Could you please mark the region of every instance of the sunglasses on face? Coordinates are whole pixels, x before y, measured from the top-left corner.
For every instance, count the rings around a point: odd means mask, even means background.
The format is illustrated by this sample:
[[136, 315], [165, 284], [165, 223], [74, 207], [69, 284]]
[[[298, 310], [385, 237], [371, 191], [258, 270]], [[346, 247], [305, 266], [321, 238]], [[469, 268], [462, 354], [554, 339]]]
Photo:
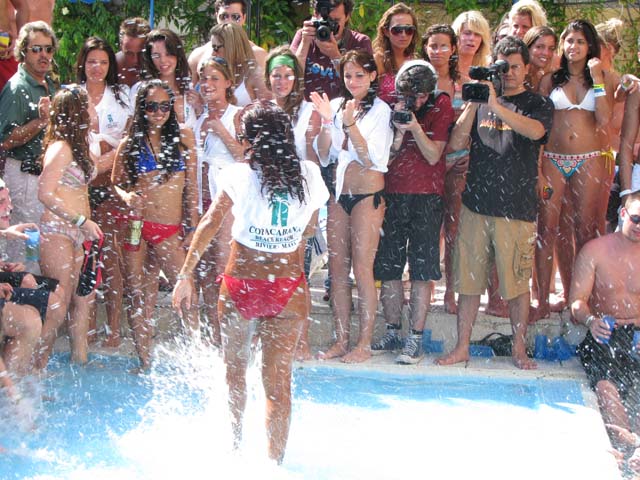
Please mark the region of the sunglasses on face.
[[239, 23], [242, 18], [242, 15], [238, 13], [234, 13], [230, 14], [226, 13], [221, 13], [218, 15], [218, 19], [223, 22], [228, 20], [230, 17], [233, 22]]
[[220, 49], [224, 47], [224, 45], [222, 44], [215, 44], [211, 43], [211, 47], [214, 52], [217, 53], [219, 50]]
[[33, 53], [36, 54], [42, 53], [43, 49], [46, 53], [50, 54], [54, 52], [54, 47], [51, 45], [34, 45], [26, 48], [29, 50]]
[[144, 108], [146, 112], [151, 113], [157, 112], [159, 109], [162, 113], [166, 113], [170, 111], [172, 107], [171, 102], [167, 101], [159, 102], [152, 101], [146, 103]]
[[628, 217], [630, 221], [636, 225], [640, 225], [640, 215], [635, 215], [629, 214]]
[[390, 28], [390, 33], [395, 36], [399, 35], [403, 33], [408, 36], [413, 35], [416, 30], [416, 27], [412, 25], [396, 25]]

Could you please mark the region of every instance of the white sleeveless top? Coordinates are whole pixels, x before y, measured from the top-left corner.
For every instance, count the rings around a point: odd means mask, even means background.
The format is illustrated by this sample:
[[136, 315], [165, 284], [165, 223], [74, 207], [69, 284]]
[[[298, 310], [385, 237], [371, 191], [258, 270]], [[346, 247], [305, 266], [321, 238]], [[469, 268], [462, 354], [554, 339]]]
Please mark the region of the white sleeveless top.
[[329, 197], [329, 193], [322, 179], [319, 167], [311, 161], [301, 161], [301, 167], [305, 191], [305, 202], [301, 203], [287, 195], [272, 203], [262, 194], [259, 173], [251, 169], [249, 163], [235, 163], [225, 168], [220, 174], [218, 185], [233, 201], [232, 211], [234, 218], [231, 237], [239, 243], [255, 250], [276, 253], [289, 253], [295, 251], [302, 240], [302, 235], [314, 212], [324, 205]]
[[[124, 104], [123, 106], [116, 98], [114, 91], [110, 86], [106, 86], [101, 101], [95, 107], [96, 113], [98, 117], [98, 132], [89, 132], [89, 147], [92, 154], [100, 156], [100, 142], [104, 141], [116, 149], [124, 135], [128, 120], [133, 113], [133, 109], [130, 103], [129, 91], [129, 87], [123, 84], [119, 85], [120, 91], [120, 98]], [[86, 84], [80, 85], [86, 89]]]
[[245, 83], [244, 79], [234, 90], [234, 94], [238, 103], [236, 103], [239, 107], [243, 107], [249, 104], [253, 101], [247, 89]]
[[[202, 212], [202, 194], [201, 196], [203, 182], [202, 175], [202, 165], [204, 161], [209, 165], [208, 176], [208, 184], [211, 197], [214, 198], [218, 190], [216, 183], [216, 179], [223, 167], [236, 162], [234, 158], [220, 137], [211, 132], [204, 136], [201, 131], [209, 113], [206, 110], [198, 119], [194, 126], [194, 130], [196, 142], [198, 165], [197, 171], [198, 189], [199, 195], [198, 206], [201, 214]], [[229, 104], [224, 113], [220, 119], [222, 123], [231, 136], [235, 138], [236, 134], [234, 120], [235, 115], [241, 108], [237, 106]]]

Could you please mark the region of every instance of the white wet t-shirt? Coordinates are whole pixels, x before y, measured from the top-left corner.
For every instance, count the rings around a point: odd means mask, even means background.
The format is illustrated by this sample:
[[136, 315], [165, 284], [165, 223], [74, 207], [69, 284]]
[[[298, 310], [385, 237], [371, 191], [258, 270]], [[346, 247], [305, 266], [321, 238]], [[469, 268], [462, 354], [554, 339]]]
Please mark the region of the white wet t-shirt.
[[233, 239], [244, 246], [260, 251], [279, 253], [289, 253], [295, 251], [301, 242], [304, 231], [315, 211], [325, 204], [329, 197], [329, 193], [322, 179], [319, 167], [311, 161], [301, 161], [302, 176], [305, 180], [305, 201], [301, 203], [288, 195], [278, 198], [273, 204], [262, 194], [259, 173], [252, 170], [248, 163], [236, 163], [224, 168], [219, 176], [218, 187], [226, 193], [233, 202], [232, 212], [234, 217], [232, 232]]

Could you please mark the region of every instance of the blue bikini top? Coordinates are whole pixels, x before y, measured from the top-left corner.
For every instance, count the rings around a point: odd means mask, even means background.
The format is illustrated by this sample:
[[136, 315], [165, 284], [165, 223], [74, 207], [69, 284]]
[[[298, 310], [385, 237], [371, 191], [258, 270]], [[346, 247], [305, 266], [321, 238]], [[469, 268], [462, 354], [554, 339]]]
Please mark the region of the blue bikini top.
[[[145, 173], [158, 170], [159, 168], [152, 151], [146, 142], [143, 143], [144, 149], [138, 154], [138, 160], [136, 165], [137, 173]], [[180, 160], [178, 164], [177, 168], [172, 169], [173, 172], [186, 170], [186, 166], [182, 157], [180, 154]]]

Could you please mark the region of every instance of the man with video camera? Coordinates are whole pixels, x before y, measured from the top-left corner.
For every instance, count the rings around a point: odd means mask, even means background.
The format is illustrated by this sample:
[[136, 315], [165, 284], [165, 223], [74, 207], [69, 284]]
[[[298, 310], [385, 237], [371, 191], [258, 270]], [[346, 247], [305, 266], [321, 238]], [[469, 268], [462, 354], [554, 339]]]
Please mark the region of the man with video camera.
[[[455, 115], [447, 93], [436, 91], [437, 75], [434, 68], [424, 60], [406, 61], [396, 75], [395, 88], [400, 100], [395, 107], [393, 121], [395, 133], [387, 172], [385, 176], [385, 194], [386, 208], [381, 237], [374, 268], [374, 277], [382, 282], [381, 297], [387, 330], [383, 338], [371, 346], [374, 351], [402, 350], [396, 361], [402, 364], [417, 364], [423, 357], [422, 334], [430, 304], [429, 281], [441, 279], [439, 241], [443, 215], [444, 178], [446, 169], [443, 153]], [[401, 278], [408, 258], [411, 284], [410, 313], [411, 332], [403, 343], [399, 336], [404, 295]]]
[[298, 30], [291, 44], [291, 49], [296, 55], [300, 63], [304, 66], [305, 82], [304, 96], [308, 101], [311, 91], [326, 93], [330, 100], [340, 96], [340, 79], [338, 68], [340, 57], [344, 52], [355, 49], [361, 49], [373, 54], [371, 42], [369, 36], [348, 29], [348, 23], [354, 7], [354, 0], [314, 0], [314, 15], [312, 19], [304, 22], [302, 29]]
[[[487, 279], [494, 262], [497, 268], [501, 294], [508, 302], [513, 333], [512, 358], [517, 368], [528, 369], [536, 368], [536, 364], [527, 356], [525, 340], [530, 303], [529, 282], [532, 272], [536, 234], [535, 224], [537, 207], [536, 187], [538, 172], [537, 165], [541, 145], [545, 143], [552, 125], [553, 105], [548, 98], [527, 91], [523, 82], [528, 71], [529, 55], [526, 45], [518, 38], [509, 36], [500, 41], [493, 50], [494, 64], [481, 82], [487, 89], [486, 103], [480, 103], [485, 96], [477, 87], [471, 88], [475, 100], [468, 103], [451, 133], [450, 144], [454, 150], [467, 148], [470, 140], [470, 161], [454, 255], [454, 286], [459, 294], [458, 313], [458, 341], [453, 351], [437, 360], [439, 365], [448, 365], [469, 360], [469, 346], [473, 325], [479, 308], [481, 295], [487, 287]], [[494, 85], [498, 79], [502, 88], [502, 96], [498, 97]], [[494, 63], [501, 60], [507, 62], [508, 68], [503, 74], [501, 65]]]

